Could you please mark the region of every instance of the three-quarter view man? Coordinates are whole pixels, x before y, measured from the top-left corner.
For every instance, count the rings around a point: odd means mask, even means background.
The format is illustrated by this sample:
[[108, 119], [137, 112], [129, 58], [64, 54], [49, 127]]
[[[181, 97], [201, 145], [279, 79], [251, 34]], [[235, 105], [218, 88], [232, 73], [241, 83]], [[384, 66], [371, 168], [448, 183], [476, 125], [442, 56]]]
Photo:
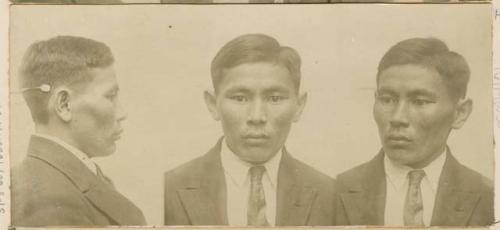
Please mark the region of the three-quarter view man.
[[381, 60], [378, 67], [373, 115], [378, 128], [382, 149], [372, 160], [337, 176], [339, 200], [337, 204], [337, 224], [342, 225], [428, 226], [484, 226], [493, 224], [494, 218], [492, 181], [458, 162], [447, 143], [450, 133], [462, 127], [472, 111], [472, 101], [467, 96], [467, 87], [470, 75], [469, 67], [465, 59], [459, 54], [450, 50], [443, 41], [433, 38], [414, 38], [402, 41], [391, 47]]

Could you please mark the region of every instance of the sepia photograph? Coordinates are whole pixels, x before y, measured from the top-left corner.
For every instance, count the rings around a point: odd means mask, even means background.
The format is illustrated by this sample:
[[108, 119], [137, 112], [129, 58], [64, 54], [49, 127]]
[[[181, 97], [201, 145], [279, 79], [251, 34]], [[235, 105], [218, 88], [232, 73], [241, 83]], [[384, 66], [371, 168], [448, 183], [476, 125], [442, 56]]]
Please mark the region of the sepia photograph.
[[436, 4], [445, 3], [470, 3], [493, 2], [490, 0], [9, 0], [14, 4], [55, 4], [78, 5], [89, 5], [112, 4], [307, 4], [330, 3], [438, 3]]
[[10, 9], [10, 154], [11, 176], [11, 227], [190, 226], [375, 226], [408, 227], [448, 226], [455, 227], [494, 225], [494, 157], [492, 91], [492, 31], [491, 4], [478, 4], [246, 4], [199, 5], [195, 4], [67, 6], [63, 5], [13, 5]]

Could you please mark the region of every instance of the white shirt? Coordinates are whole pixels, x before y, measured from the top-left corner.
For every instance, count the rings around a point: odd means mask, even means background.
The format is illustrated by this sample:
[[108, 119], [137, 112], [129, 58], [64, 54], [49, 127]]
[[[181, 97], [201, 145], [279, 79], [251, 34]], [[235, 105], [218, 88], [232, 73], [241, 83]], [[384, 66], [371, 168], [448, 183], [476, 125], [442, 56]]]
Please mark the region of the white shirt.
[[43, 134], [36, 133], [35, 136], [41, 137], [52, 141], [60, 145], [66, 149], [70, 152], [86, 166], [92, 172], [97, 175], [97, 167], [95, 163], [86, 154], [75, 147], [54, 136]]
[[[247, 226], [247, 210], [250, 187], [250, 179], [249, 170], [252, 165], [238, 158], [229, 148], [224, 140], [221, 146], [221, 160], [225, 175], [227, 194], [227, 210], [228, 224], [232, 226]], [[266, 216], [268, 221], [271, 226], [275, 225], [276, 211], [277, 181], [279, 165], [281, 160], [282, 153], [281, 149], [276, 155], [263, 165], [266, 169], [262, 181], [265, 196], [266, 206]]]
[[[389, 226], [404, 226], [404, 207], [409, 181], [408, 172], [414, 169], [407, 166], [397, 164], [393, 162], [386, 156], [384, 158], [384, 165], [386, 177], [386, 201], [385, 208], [384, 225]], [[434, 203], [441, 173], [443, 167], [446, 159], [446, 151], [427, 166], [423, 168], [425, 175], [421, 182], [420, 187], [422, 195], [423, 209], [423, 220], [425, 225], [429, 227], [432, 216], [434, 207]]]

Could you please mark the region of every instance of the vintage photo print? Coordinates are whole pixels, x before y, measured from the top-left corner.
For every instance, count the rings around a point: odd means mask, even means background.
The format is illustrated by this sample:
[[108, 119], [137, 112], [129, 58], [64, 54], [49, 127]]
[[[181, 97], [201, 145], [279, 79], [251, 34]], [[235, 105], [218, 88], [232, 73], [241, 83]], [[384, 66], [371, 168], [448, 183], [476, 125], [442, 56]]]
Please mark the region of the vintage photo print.
[[10, 7], [10, 113], [11, 227], [81, 226], [351, 226], [355, 225], [409, 227], [440, 226], [491, 226], [494, 222], [494, 175], [492, 87], [492, 21], [490, 4], [424, 4], [404, 5], [362, 4], [159, 5], [95, 5], [75, 6], [53, 5], [15, 5]]
[[10, 0], [14, 4], [57, 4], [82, 5], [115, 4], [113, 5], [124, 4], [315, 4], [322, 3], [320, 4], [337, 3], [468, 3], [493, 2], [490, 0]]

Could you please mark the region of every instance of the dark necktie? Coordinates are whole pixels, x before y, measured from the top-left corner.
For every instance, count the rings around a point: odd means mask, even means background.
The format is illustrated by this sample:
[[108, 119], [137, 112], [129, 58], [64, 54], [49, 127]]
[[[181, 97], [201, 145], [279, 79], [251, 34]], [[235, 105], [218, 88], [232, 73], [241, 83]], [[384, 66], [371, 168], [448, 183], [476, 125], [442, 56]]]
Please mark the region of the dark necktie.
[[100, 168], [97, 164], [95, 164], [96, 168], [96, 172], [97, 172], [96, 174], [98, 178], [102, 180], [104, 182], [112, 186], [113, 188], [114, 186], [114, 185], [112, 181], [107, 177], [105, 176]]
[[251, 179], [250, 192], [248, 201], [247, 220], [247, 224], [250, 226], [269, 226], [269, 223], [266, 217], [266, 212], [265, 205], [266, 207], [265, 195], [263, 187], [262, 180], [263, 175], [266, 170], [264, 166], [254, 166], [249, 169]]
[[423, 217], [423, 204], [421, 191], [420, 186], [422, 180], [426, 173], [422, 170], [413, 170], [408, 173], [409, 179], [409, 185], [408, 190], [406, 196], [404, 208], [404, 226], [424, 226]]

